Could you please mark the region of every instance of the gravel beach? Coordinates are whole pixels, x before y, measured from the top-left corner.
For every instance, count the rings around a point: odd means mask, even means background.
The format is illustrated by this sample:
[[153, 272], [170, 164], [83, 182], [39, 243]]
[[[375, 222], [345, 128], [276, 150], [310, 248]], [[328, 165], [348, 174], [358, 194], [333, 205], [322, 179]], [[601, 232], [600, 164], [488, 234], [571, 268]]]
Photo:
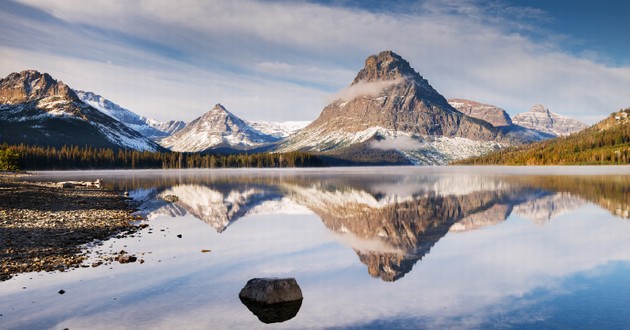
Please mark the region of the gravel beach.
[[1, 266], [0, 281], [4, 281], [19, 273], [38, 271], [61, 271], [82, 265], [86, 257], [83, 244], [105, 239], [117, 235], [134, 232], [139, 226], [131, 224], [137, 219], [131, 214], [133, 208], [125, 197], [116, 192], [94, 187], [81, 187], [63, 188], [54, 183], [43, 183], [0, 181], [0, 254]]

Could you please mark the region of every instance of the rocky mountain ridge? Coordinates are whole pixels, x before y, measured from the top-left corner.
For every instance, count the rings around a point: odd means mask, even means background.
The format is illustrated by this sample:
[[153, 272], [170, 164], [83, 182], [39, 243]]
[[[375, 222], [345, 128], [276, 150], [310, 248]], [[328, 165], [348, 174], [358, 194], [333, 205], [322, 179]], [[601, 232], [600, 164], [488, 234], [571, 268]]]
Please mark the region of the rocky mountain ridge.
[[158, 140], [167, 136], [171, 135], [180, 130], [185, 126], [185, 122], [181, 121], [177, 121], [159, 122], [154, 120], [137, 114], [95, 93], [78, 90], [74, 91], [84, 103], [88, 104], [113, 118], [114, 118], [147, 137], [153, 140]]
[[61, 147], [63, 145], [88, 145], [94, 147], [124, 148], [139, 150], [156, 151], [163, 150], [160, 146], [117, 120], [82, 102], [74, 90], [62, 82], [56, 80], [46, 73], [40, 73], [34, 70], [27, 70], [17, 73], [13, 73], [0, 80], [0, 141], [16, 144], [20, 143]]
[[539, 104], [535, 104], [529, 111], [515, 115], [512, 119], [512, 122], [517, 125], [527, 128], [532, 129], [557, 136], [563, 136], [571, 134], [587, 128], [588, 125], [574, 119], [557, 114], [551, 111], [543, 105]]

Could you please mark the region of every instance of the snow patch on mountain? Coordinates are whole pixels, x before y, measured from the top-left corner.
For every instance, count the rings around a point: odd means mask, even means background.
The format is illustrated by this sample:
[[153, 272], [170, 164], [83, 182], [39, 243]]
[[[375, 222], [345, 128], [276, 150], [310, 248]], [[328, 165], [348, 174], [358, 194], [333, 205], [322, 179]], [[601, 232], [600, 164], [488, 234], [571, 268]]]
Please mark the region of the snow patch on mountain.
[[305, 127], [312, 122], [308, 121], [289, 121], [283, 122], [261, 121], [245, 121], [248, 125], [257, 130], [265, 134], [270, 135], [277, 138], [283, 138], [288, 136]]
[[422, 136], [375, 126], [358, 132], [336, 131], [328, 131], [324, 128], [306, 131], [301, 131], [287, 139], [287, 144], [283, 144], [278, 151], [285, 151], [303, 150], [319, 152], [337, 149], [374, 139], [370, 144], [370, 148], [385, 150], [396, 150], [415, 165], [443, 165], [451, 161], [485, 154], [502, 148], [501, 144], [495, 141], [477, 141], [459, 137], [452, 138], [441, 136]]

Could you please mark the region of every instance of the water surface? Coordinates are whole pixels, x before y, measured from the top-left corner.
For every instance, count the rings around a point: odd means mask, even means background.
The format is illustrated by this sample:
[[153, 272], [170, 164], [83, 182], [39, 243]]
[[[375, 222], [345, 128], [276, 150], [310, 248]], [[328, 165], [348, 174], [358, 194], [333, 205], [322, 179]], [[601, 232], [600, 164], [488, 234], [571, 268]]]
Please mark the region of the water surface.
[[[317, 329], [468, 328], [630, 328], [630, 221], [630, 167], [390, 167], [382, 168], [259, 170], [44, 172], [28, 180], [103, 180], [108, 188], [130, 192], [150, 226], [133, 237], [110, 240], [90, 251], [127, 251], [142, 257], [145, 263], [115, 264], [60, 273], [27, 273], [0, 284], [0, 322], [2, 328], [53, 328], [240, 329], [263, 328]], [[264, 324], [239, 301], [238, 292], [253, 277], [296, 277], [305, 297], [297, 316], [282, 323]], [[167, 203], [160, 198], [170, 194], [179, 197], [176, 203]]]

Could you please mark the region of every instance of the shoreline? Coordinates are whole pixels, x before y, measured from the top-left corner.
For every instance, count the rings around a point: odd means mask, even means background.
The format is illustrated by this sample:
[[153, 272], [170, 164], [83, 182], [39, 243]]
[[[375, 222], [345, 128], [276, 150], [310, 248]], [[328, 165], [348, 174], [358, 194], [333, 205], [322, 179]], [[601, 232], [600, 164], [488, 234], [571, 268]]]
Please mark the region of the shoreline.
[[80, 187], [64, 188], [52, 182], [0, 181], [0, 258], [1, 262], [0, 282], [5, 281], [20, 273], [43, 271], [62, 271], [79, 267], [90, 267], [83, 262], [87, 259], [86, 244], [101, 241], [117, 235], [126, 235], [135, 232], [140, 226], [133, 224], [140, 219], [132, 214], [134, 210], [128, 199], [114, 191], [93, 187]]

